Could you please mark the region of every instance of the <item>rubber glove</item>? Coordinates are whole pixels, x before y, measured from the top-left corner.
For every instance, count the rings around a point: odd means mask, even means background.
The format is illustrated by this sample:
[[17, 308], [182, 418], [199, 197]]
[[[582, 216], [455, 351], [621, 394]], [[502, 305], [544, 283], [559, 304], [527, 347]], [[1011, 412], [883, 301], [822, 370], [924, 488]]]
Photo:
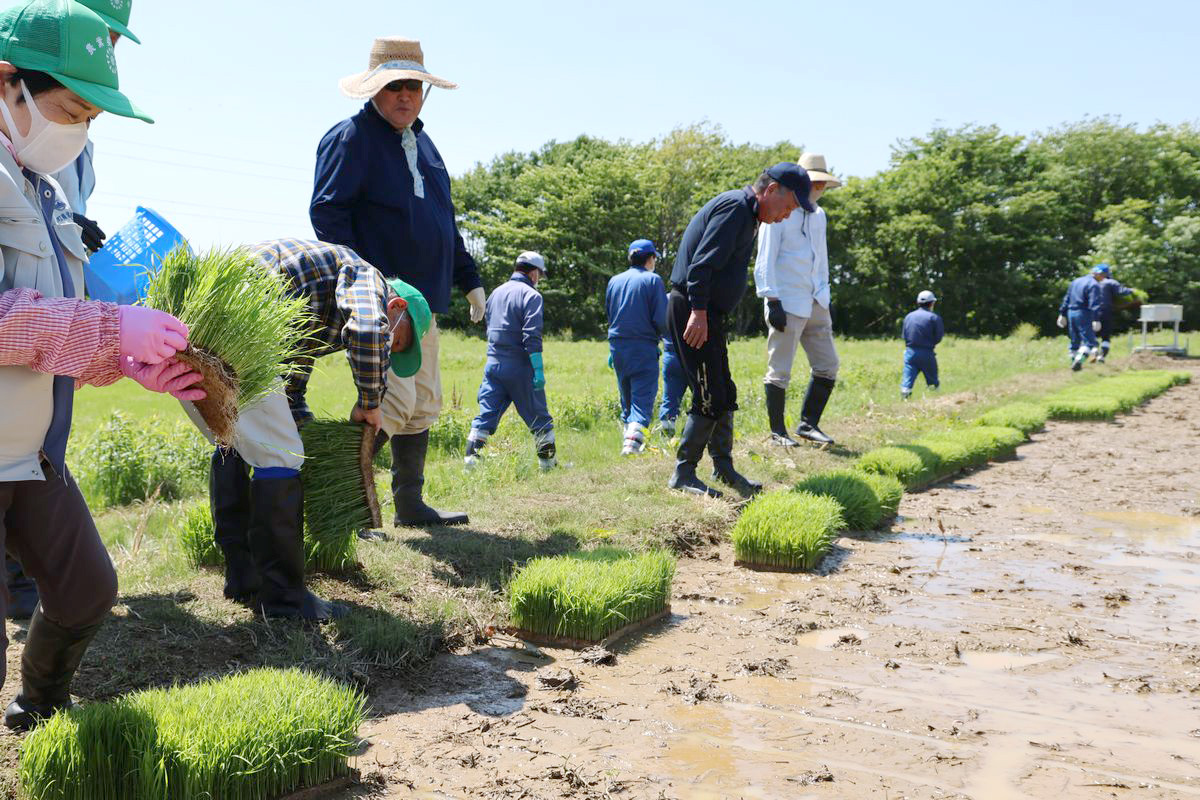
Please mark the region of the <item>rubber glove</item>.
[[1056, 323], [1059, 328], [1065, 329], [1067, 326], [1067, 318], [1061, 315], [1058, 315]]
[[615, 370], [613, 355], [612, 355], [611, 350], [607, 360], [607, 365], [610, 370]]
[[202, 381], [203, 376], [185, 363], [171, 358], [152, 364], [140, 362], [128, 356], [121, 356], [119, 365], [123, 374], [152, 392], [167, 393], [180, 400], [195, 402], [206, 398], [206, 392], [199, 387], [189, 388]]
[[533, 380], [533, 387], [535, 391], [539, 391], [544, 390], [546, 383], [544, 373], [543, 360], [543, 356], [541, 352], [537, 352], [529, 354], [529, 358], [534, 371]]
[[121, 355], [130, 357], [135, 361], [144, 364], [156, 364], [173, 356], [187, 347], [188, 327], [171, 315], [161, 311], [137, 306], [123, 305], [119, 307], [119, 346]]
[[766, 320], [769, 325], [777, 331], [781, 332], [785, 331], [787, 323], [786, 313], [783, 308], [780, 300], [776, 298], [769, 298], [766, 304]]
[[96, 222], [81, 214], [72, 213], [73, 220], [81, 227], [81, 238], [86, 248], [92, 253], [96, 252], [102, 248], [106, 235]]
[[1102, 323], [1098, 320], [1093, 320], [1091, 324], [1093, 332], [1100, 332], [1102, 327]]
[[486, 295], [485, 291], [482, 287], [478, 287], [468, 292], [466, 296], [470, 306], [470, 321], [473, 323], [478, 323], [484, 319], [486, 306]]

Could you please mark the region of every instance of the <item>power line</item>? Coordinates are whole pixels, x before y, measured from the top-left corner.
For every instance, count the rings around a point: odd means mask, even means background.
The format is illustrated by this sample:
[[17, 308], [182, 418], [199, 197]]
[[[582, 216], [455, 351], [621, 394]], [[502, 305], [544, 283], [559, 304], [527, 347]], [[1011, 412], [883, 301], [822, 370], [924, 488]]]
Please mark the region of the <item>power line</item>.
[[253, 177], [311, 186], [311, 181], [302, 180], [283, 176], [243, 172], [204, 165], [190, 164], [174, 161], [148, 158], [138, 155], [131, 155], [105, 151], [104, 157], [113, 157], [122, 158], [141, 163], [159, 164], [233, 175], [241, 178]]
[[[244, 217], [233, 217], [209, 214], [185, 210], [179, 210], [177, 211], [172, 211], [172, 215], [196, 217], [210, 219], [226, 221], [259, 224], [283, 224], [282, 221], [259, 219], [248, 219]], [[95, 204], [98, 205], [116, 208], [128, 209], [128, 205], [105, 201], [96, 201]]]
[[97, 137], [102, 143], [108, 141], [140, 147], [147, 147], [220, 160], [246, 163], [260, 166], [294, 170], [307, 173], [311, 171], [310, 168], [267, 162], [256, 159], [248, 159], [219, 154], [155, 144], [113, 137]]
[[136, 201], [140, 204], [151, 203], [166, 203], [176, 205], [183, 205], [212, 210], [244, 213], [265, 216], [270, 216], [284, 218], [291, 220], [296, 215], [285, 213], [232, 207], [178, 200], [177, 199], [129, 194], [104, 190], [95, 192], [94, 197], [103, 197], [107, 196], [131, 199]]

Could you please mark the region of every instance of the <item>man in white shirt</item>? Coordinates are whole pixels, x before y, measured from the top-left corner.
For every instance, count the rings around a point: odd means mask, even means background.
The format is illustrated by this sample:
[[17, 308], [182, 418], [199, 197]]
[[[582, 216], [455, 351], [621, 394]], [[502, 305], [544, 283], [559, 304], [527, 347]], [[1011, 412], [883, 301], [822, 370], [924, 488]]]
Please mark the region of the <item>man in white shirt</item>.
[[[768, 365], [764, 387], [773, 443], [790, 447], [799, 445], [788, 433], [784, 414], [787, 390], [797, 346], [803, 346], [811, 368], [811, 375], [796, 435], [819, 444], [833, 444], [833, 439], [822, 432], [818, 425], [835, 383], [839, 364], [833, 339], [825, 212], [817, 206], [814, 212], [799, 210], [780, 223], [760, 225], [754, 274], [757, 296], [762, 297], [768, 326]], [[828, 170], [823, 154], [805, 153], [798, 163], [807, 170], [812, 182], [811, 200], [815, 206], [824, 190], [842, 185]]]

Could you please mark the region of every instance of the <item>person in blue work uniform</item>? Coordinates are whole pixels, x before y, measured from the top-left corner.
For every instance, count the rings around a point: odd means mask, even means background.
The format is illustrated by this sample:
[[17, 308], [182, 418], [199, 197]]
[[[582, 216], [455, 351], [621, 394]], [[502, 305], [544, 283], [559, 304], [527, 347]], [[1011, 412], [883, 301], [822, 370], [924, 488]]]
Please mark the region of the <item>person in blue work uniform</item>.
[[805, 169], [791, 162], [781, 162], [765, 170], [751, 186], [721, 193], [709, 201], [694, 215], [683, 234], [670, 278], [671, 290], [668, 300], [668, 324], [675, 347], [687, 373], [692, 396], [691, 408], [677, 451], [675, 471], [668, 484], [670, 488], [719, 498], [722, 494], [697, 478], [696, 467], [706, 448], [714, 463], [713, 477], [747, 497], [761, 490], [761, 484], [739, 474], [733, 466], [734, 414], [737, 408], [737, 389], [730, 374], [726, 335], [726, 316], [735, 309], [745, 292], [750, 259], [759, 222], [776, 223], [785, 219], [798, 207], [812, 213], [811, 181]]
[[1117, 298], [1132, 296], [1133, 289], [1125, 286], [1111, 276], [1111, 268], [1105, 263], [1097, 265], [1095, 269], [1103, 269], [1102, 278], [1100, 285], [1100, 300], [1099, 319], [1101, 324], [1098, 332], [1099, 346], [1092, 356], [1092, 362], [1104, 363], [1111, 347], [1111, 338]]
[[919, 293], [917, 300], [918, 308], [907, 315], [903, 321], [902, 334], [906, 346], [901, 384], [901, 398], [906, 400], [910, 397], [918, 374], [923, 374], [928, 387], [936, 390], [939, 386], [938, 366], [934, 347], [944, 338], [944, 324], [942, 318], [933, 311], [937, 299], [932, 291], [925, 290]]
[[455, 525], [468, 523], [467, 513], [438, 511], [423, 501], [424, 472], [431, 428], [442, 408], [437, 315], [449, 311], [452, 285], [464, 293], [470, 305], [470, 320], [477, 323], [484, 318], [485, 296], [476, 265], [457, 229], [449, 173], [420, 116], [429, 86], [455, 90], [456, 84], [426, 71], [419, 41], [400, 38], [375, 39], [366, 71], [341, 79], [340, 88], [347, 96], [368, 100], [358, 113], [334, 126], [322, 139], [318, 149], [310, 218], [318, 240], [349, 247], [389, 278], [398, 278], [420, 291], [436, 317], [421, 342], [423, 362], [414, 380], [385, 394], [382, 407], [383, 427], [377, 446], [390, 441], [392, 488], [396, 526]]
[[624, 427], [623, 455], [633, 455], [644, 451], [646, 429], [652, 419], [654, 402], [658, 392], [658, 344], [666, 329], [666, 291], [662, 280], [654, 271], [658, 253], [652, 241], [647, 239], [637, 239], [628, 248], [628, 269], [610, 279], [606, 291], [606, 306], [609, 322], [610, 361], [616, 374], [621, 406], [621, 421]]
[[659, 420], [663, 434], [668, 437], [675, 437], [677, 419], [681, 409], [683, 397], [688, 385], [686, 371], [675, 349], [674, 342], [669, 332], [662, 337], [662, 359], [661, 363], [662, 381], [662, 397], [660, 405]]
[[478, 394], [479, 411], [468, 436], [464, 461], [468, 467], [474, 466], [489, 437], [495, 433], [501, 418], [510, 405], [514, 405], [533, 436], [540, 467], [547, 471], [557, 464], [553, 421], [547, 406], [542, 348], [543, 318], [543, 299], [535, 287], [547, 272], [544, 257], [535, 252], [525, 251], [517, 259], [510, 280], [496, 288], [487, 301], [486, 320], [488, 345], [484, 376]]
[[1097, 265], [1088, 274], [1074, 279], [1069, 286], [1061, 302], [1057, 322], [1058, 327], [1069, 330], [1069, 351], [1072, 355], [1071, 370], [1079, 371], [1090, 353], [1098, 347], [1096, 337], [1102, 326], [1100, 315], [1102, 301], [1100, 284], [1108, 273], [1107, 265]]

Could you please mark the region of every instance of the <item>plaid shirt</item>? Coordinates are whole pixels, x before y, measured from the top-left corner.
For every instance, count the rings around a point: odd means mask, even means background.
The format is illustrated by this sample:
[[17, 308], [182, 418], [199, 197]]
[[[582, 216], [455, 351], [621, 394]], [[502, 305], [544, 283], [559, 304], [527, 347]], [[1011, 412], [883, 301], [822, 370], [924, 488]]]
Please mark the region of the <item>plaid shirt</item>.
[[313, 322], [306, 334], [307, 344], [304, 355], [292, 362], [286, 390], [293, 416], [299, 422], [313, 417], [305, 401], [307, 385], [315, 359], [345, 349], [358, 393], [358, 405], [366, 410], [378, 408], [386, 388], [387, 372], [390, 361], [390, 332], [386, 309], [387, 302], [394, 294], [379, 271], [349, 248], [311, 240], [279, 239], [251, 245], [247, 249], [263, 266], [283, 276], [295, 295], [307, 298]]

